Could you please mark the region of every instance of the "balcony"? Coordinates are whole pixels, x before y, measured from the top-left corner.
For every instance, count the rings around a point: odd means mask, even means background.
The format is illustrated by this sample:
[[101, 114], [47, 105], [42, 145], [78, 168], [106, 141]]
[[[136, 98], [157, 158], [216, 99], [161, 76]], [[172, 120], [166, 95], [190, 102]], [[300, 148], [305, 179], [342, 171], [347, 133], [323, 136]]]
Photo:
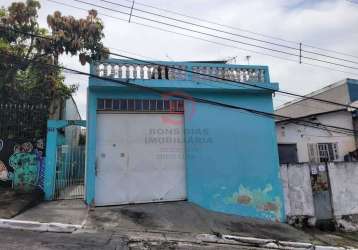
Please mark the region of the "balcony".
[[[111, 59], [105, 62], [94, 64], [91, 71], [98, 76], [123, 80], [165, 80], [188, 81], [198, 82], [203, 81], [225, 81], [224, 79], [241, 82], [257, 84], [264, 83], [270, 83], [268, 70], [267, 66], [238, 65], [207, 63], [175, 62], [154, 62], [153, 64], [137, 63], [136, 61]], [[205, 75], [215, 76], [222, 79], [213, 78]]]

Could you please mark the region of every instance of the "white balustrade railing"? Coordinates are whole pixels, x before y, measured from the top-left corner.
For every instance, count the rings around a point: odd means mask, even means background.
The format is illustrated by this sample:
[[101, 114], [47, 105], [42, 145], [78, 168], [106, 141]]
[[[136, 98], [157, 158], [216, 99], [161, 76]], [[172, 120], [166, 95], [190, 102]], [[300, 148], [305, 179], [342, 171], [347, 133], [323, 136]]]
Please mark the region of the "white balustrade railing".
[[[264, 83], [266, 79], [265, 78], [266, 71], [262, 68], [256, 68], [250, 67], [246, 68], [242, 66], [238, 67], [233, 66], [231, 67], [225, 67], [209, 66], [205, 65], [201, 66], [193, 66], [189, 68], [187, 65], [169, 65], [165, 66], [153, 65], [139, 65], [106, 63], [96, 64], [96, 73], [98, 76], [122, 79], [137, 79], [150, 80], [154, 79], [158, 80], [181, 80], [204, 81], [220, 81], [220, 78], [244, 82], [251, 82]], [[193, 72], [187, 72], [186, 70], [191, 71]], [[213, 76], [218, 78], [209, 77]]]
[[[218, 77], [219, 78], [243, 82], [254, 82], [261, 83], [265, 82], [265, 70], [261, 68], [257, 68], [228, 67], [222, 67], [200, 66], [195, 66], [191, 68], [193, 72], [197, 72], [198, 74], [193, 73], [192, 79], [193, 81], [200, 80], [210, 80], [219, 81]], [[215, 76], [214, 78], [209, 76]]]

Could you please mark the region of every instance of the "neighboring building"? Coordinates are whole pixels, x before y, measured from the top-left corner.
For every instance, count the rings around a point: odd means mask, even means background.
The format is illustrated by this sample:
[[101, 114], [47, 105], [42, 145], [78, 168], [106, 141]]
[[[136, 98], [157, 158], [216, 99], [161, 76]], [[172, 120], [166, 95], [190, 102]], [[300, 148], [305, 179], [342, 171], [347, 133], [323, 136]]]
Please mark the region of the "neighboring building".
[[[67, 99], [63, 106], [61, 118], [58, 120], [82, 120], [77, 105], [72, 96], [68, 99]], [[63, 144], [75, 146], [79, 145], [81, 132], [81, 127], [72, 125], [74, 126], [69, 126], [67, 127], [63, 130], [64, 134], [63, 133], [64, 139]]]
[[[96, 206], [181, 200], [187, 200], [209, 209], [234, 214], [284, 221], [283, 194], [279, 174], [279, 167], [274, 120], [243, 111], [204, 103], [194, 102], [192, 98], [201, 98], [273, 113], [272, 95], [278, 88], [278, 84], [270, 82], [268, 68], [264, 66], [231, 65], [220, 62], [159, 62], [162, 66], [151, 64], [139, 64], [134, 61], [111, 59], [102, 63], [91, 66], [91, 74], [156, 89], [133, 88], [113, 81], [90, 77], [88, 92], [86, 189], [86, 203]], [[222, 81], [210, 81], [207, 77], [188, 72], [184, 72], [171, 67], [218, 76], [266, 87], [268, 90]]]
[[[356, 149], [357, 149], [357, 135], [353, 133], [344, 134], [330, 131], [332, 128], [325, 130], [319, 129], [297, 124], [297, 121], [291, 119], [276, 122], [277, 137], [280, 159], [280, 163], [311, 162], [341, 161], [346, 160], [358, 160]], [[275, 113], [279, 115], [288, 116], [294, 118], [300, 118], [317, 123], [346, 128], [352, 130], [358, 130], [357, 111], [348, 109], [338, 105], [330, 104], [309, 99], [299, 99], [287, 103], [278, 108]], [[345, 79], [314, 92], [307, 96], [355, 106], [358, 99], [358, 80], [350, 79]]]

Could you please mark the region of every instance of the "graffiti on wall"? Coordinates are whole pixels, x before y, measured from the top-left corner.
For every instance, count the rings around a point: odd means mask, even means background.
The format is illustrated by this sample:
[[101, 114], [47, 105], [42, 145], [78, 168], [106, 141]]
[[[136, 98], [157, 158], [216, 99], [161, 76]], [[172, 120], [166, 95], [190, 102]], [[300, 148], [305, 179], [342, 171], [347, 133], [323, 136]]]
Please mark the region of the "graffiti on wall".
[[281, 217], [282, 205], [279, 197], [272, 197], [271, 193], [273, 190], [272, 186], [268, 183], [263, 189], [259, 188], [255, 189], [251, 189], [244, 186], [240, 185], [238, 192], [234, 192], [231, 197], [227, 198], [227, 202], [231, 204], [238, 204], [251, 207], [264, 214], [268, 218], [279, 221]]
[[7, 169], [5, 164], [0, 160], [0, 179], [1, 181], [5, 181], [9, 179], [9, 173]]
[[6, 140], [2, 141], [2, 149], [0, 152], [0, 181], [4, 182], [11, 186], [18, 191], [29, 192], [35, 189], [39, 184], [39, 179], [41, 178], [38, 173], [41, 173], [41, 167], [43, 167], [43, 158], [44, 143], [42, 139], [31, 141], [24, 141]]

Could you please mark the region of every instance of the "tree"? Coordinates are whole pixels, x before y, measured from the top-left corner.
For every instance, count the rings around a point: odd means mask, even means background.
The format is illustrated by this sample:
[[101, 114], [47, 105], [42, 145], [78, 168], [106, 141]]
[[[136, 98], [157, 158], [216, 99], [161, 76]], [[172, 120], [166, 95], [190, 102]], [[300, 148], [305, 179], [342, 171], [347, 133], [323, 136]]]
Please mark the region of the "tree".
[[72, 56], [78, 56], [80, 62], [83, 65], [94, 60], [100, 60], [108, 57], [108, 49], [104, 46], [102, 41], [104, 37], [103, 30], [104, 27], [95, 10], [90, 10], [86, 18], [77, 19], [72, 16], [63, 16], [59, 11], [55, 11], [53, 15], [48, 15], [47, 20], [49, 30], [40, 27], [38, 23], [38, 11], [41, 6], [37, 0], [27, 0], [26, 3], [22, 2], [14, 2], [7, 9], [3, 8], [0, 9], [0, 94], [1, 102], [14, 103], [30, 103], [34, 104], [41, 103], [49, 106], [53, 100], [63, 100], [68, 98], [76, 89], [75, 85], [67, 86], [64, 83], [64, 77], [62, 71], [55, 67], [47, 67], [43, 64], [59, 65], [59, 57], [64, 54], [68, 54]]

